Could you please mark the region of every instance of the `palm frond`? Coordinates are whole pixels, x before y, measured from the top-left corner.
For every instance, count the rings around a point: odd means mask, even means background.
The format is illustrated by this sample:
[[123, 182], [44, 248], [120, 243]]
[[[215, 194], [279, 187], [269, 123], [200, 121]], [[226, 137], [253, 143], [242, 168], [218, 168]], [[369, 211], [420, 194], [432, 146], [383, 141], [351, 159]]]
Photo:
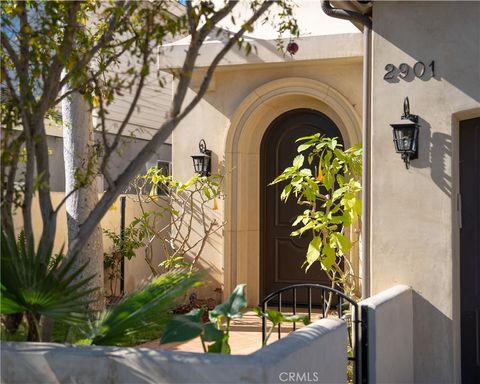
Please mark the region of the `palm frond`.
[[119, 302], [100, 316], [93, 329], [92, 344], [99, 345], [128, 345], [135, 341], [140, 341], [137, 337], [151, 327], [162, 328], [170, 318], [169, 313], [177, 304], [179, 298], [185, 294], [188, 290], [200, 284], [202, 274], [182, 270], [164, 274], [156, 278], [148, 284], [124, 298]]
[[93, 289], [84, 288], [92, 276], [74, 283], [72, 282], [84, 268], [86, 264], [74, 271], [73, 262], [76, 256], [67, 262], [60, 263], [62, 256], [54, 260], [51, 246], [44, 253], [40, 253], [43, 244], [39, 244], [37, 252], [35, 251], [33, 238], [27, 239], [22, 231], [17, 241], [11, 236], [7, 236], [2, 230], [1, 239], [1, 295], [0, 307], [1, 313], [9, 313], [28, 312], [49, 317], [56, 320], [70, 324], [77, 324], [84, 323], [86, 319], [86, 310], [89, 303], [88, 298]]

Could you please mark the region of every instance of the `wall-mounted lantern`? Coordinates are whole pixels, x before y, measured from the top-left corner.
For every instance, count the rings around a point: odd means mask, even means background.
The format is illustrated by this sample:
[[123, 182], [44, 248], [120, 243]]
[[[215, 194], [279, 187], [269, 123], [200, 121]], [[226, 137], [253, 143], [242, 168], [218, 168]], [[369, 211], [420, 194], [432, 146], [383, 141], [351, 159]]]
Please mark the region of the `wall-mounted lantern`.
[[205, 140], [201, 139], [199, 143], [199, 148], [200, 154], [191, 156], [193, 160], [194, 171], [198, 174], [202, 176], [209, 176], [211, 171], [211, 155], [212, 151], [207, 149], [206, 145]]
[[409, 168], [410, 160], [418, 158], [418, 136], [419, 128], [417, 115], [410, 114], [409, 98], [407, 96], [404, 101], [404, 112], [400, 122], [390, 124], [393, 129], [393, 139], [396, 152], [401, 154], [401, 156], [405, 163], [407, 169]]

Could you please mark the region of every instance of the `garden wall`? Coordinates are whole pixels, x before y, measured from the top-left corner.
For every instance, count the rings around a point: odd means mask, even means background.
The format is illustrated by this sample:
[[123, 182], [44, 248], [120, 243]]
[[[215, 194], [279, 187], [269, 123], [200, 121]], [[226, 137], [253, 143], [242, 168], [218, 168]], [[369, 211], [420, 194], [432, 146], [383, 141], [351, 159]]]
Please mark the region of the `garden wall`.
[[2, 343], [1, 382], [6, 384], [25, 383], [86, 383], [90, 384], [153, 383], [270, 383], [297, 382], [338, 383], [346, 383], [346, 364], [347, 332], [345, 323], [338, 319], [322, 319], [250, 355], [238, 356], [177, 352], [162, 350], [127, 348], [77, 346], [41, 343]]
[[398, 285], [360, 302], [360, 305], [367, 307], [368, 335], [368, 375], [369, 383], [414, 383], [414, 357], [413, 322], [413, 292], [410, 287], [403, 285]]
[[[145, 260], [145, 253], [143, 249], [138, 249], [135, 257], [125, 263], [125, 291], [129, 292], [136, 288], [139, 284], [151, 274], [150, 270]], [[121, 211], [120, 196], [110, 208], [102, 220], [101, 225], [103, 229], [107, 229], [119, 234], [120, 232]], [[54, 247], [54, 252], [59, 252], [62, 246], [66, 249], [68, 241], [67, 236], [67, 219], [64, 205], [58, 214], [57, 226], [57, 230]], [[137, 197], [133, 195], [127, 195], [126, 206], [125, 225], [128, 226], [134, 218], [142, 215], [140, 207], [133, 199]], [[33, 203], [32, 210], [34, 234], [37, 242], [40, 237], [42, 228], [42, 223], [38, 199], [37, 197]], [[163, 252], [159, 242], [154, 242], [153, 247], [153, 256], [152, 263], [157, 266], [163, 258]], [[64, 197], [64, 192], [52, 192], [52, 202], [55, 208]], [[159, 226], [169, 225], [170, 220], [170, 216], [166, 213], [165, 216], [157, 219]], [[104, 235], [103, 242], [104, 251], [109, 252], [111, 245], [111, 241]], [[21, 215], [15, 216], [15, 225], [18, 232], [22, 229]], [[145, 210], [153, 210], [157, 207], [153, 204], [145, 204]], [[109, 291], [108, 282], [106, 282], [105, 288]]]

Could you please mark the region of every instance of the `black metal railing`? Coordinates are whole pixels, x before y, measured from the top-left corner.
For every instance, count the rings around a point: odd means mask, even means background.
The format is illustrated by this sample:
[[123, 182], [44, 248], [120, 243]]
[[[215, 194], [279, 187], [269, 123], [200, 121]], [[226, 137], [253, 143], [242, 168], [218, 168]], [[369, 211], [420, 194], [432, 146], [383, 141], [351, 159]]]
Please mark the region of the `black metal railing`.
[[[270, 303], [280, 312], [282, 312], [282, 307], [288, 307], [290, 313], [290, 308], [293, 315], [298, 314], [298, 307], [302, 307], [307, 312], [309, 320], [311, 320], [313, 311], [318, 310], [321, 318], [325, 318], [329, 316], [328, 312], [346, 321], [348, 329], [348, 334], [351, 353], [347, 359], [353, 363], [353, 382], [356, 384], [363, 383], [367, 383], [366, 360], [366, 338], [362, 338], [366, 331], [366, 320], [362, 321], [361, 311], [357, 302], [340, 291], [333, 288], [317, 284], [294, 284], [271, 293], [264, 298], [261, 303], [262, 313], [266, 312]], [[262, 342], [265, 342], [267, 331], [267, 325], [266, 318], [262, 317]], [[318, 301], [312, 300], [312, 291], [319, 291]], [[281, 326], [279, 323], [278, 328], [278, 339], [281, 339]], [[302, 300], [299, 304], [298, 295], [301, 291]], [[296, 323], [293, 323], [293, 332], [297, 329]], [[284, 297], [288, 298], [281, 302]]]

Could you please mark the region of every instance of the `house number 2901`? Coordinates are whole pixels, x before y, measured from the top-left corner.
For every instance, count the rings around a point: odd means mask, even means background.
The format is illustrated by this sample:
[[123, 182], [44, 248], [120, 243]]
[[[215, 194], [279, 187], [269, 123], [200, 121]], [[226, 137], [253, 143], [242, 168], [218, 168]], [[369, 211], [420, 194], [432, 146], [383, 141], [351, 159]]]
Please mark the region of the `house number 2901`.
[[392, 64], [387, 64], [385, 67], [386, 72], [383, 78], [389, 82], [399, 82], [398, 78], [408, 81], [412, 80], [416, 77], [424, 80], [428, 80], [435, 77], [435, 63], [433, 60], [427, 65], [420, 61], [415, 63], [413, 67], [405, 63], [401, 63], [398, 68]]

